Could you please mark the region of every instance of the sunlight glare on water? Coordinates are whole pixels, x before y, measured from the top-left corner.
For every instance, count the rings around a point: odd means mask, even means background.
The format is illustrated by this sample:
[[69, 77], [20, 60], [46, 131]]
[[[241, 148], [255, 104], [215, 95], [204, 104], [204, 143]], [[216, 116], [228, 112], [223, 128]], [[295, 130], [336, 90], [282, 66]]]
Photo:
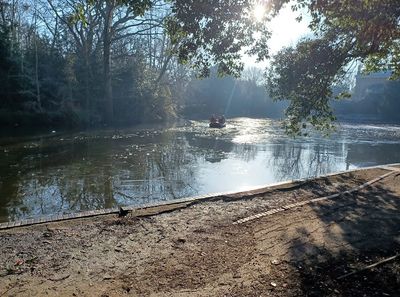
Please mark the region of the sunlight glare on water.
[[[270, 137], [272, 137], [271, 132], [269, 128], [271, 128], [273, 122], [270, 120], [257, 120], [246, 118], [241, 118], [237, 121], [232, 124], [238, 124], [238, 134], [231, 141], [238, 144], [255, 144], [265, 142], [267, 142]], [[277, 127], [274, 128], [277, 129]]]

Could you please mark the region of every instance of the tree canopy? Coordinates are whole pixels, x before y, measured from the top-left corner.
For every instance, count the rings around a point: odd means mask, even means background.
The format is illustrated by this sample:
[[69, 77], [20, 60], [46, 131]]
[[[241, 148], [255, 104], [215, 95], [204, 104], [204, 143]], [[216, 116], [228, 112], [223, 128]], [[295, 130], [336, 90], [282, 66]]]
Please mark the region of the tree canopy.
[[178, 54], [180, 62], [185, 63], [191, 62], [192, 66], [199, 71], [200, 76], [209, 76], [211, 66], [217, 65], [219, 74], [239, 75], [243, 69], [243, 64], [241, 61], [241, 57], [244, 52], [250, 53], [258, 55], [260, 61], [268, 56], [268, 50], [264, 45], [270, 36], [268, 29], [267, 24], [263, 22], [254, 22], [253, 11], [253, 7], [256, 1], [252, 0], [238, 0], [234, 1], [214, 0], [172, 0], [172, 13], [167, 23], [168, 31], [173, 38], [171, 39], [179, 44]]
[[[81, 125], [97, 125], [123, 123], [137, 123], [147, 120], [172, 118], [185, 108], [185, 91], [193, 77], [190, 66], [195, 69], [198, 76], [210, 76], [210, 69], [217, 69], [217, 74], [239, 76], [244, 66], [242, 57], [245, 53], [257, 56], [259, 60], [270, 59], [265, 79], [271, 97], [275, 100], [288, 100], [286, 127], [289, 133], [304, 134], [310, 125], [324, 131], [331, 128], [335, 118], [331, 108], [331, 100], [338, 96], [336, 91], [346, 77], [346, 73], [353, 62], [363, 63], [367, 71], [391, 70], [393, 79], [400, 78], [400, 6], [397, 0], [151, 0], [56, 0], [34, 1], [0, 1], [0, 79], [4, 85], [0, 92], [0, 121], [17, 127], [26, 118], [31, 117], [33, 122], [53, 123], [76, 122]], [[299, 20], [306, 15], [314, 35], [303, 39], [295, 46], [285, 48], [270, 58], [268, 46], [270, 22], [286, 4], [298, 12]], [[265, 12], [262, 18], [256, 17], [254, 9], [264, 4]]]
[[[343, 79], [350, 63], [356, 61], [364, 63], [366, 71], [374, 71], [388, 69], [393, 72], [392, 78], [398, 78], [400, 74], [400, 6], [398, 0], [282, 0], [261, 1], [269, 8], [262, 24], [255, 23], [249, 14], [251, 10], [259, 1], [244, 0], [228, 1], [186, 1], [174, 0], [173, 19], [175, 23], [175, 31], [185, 38], [178, 49], [181, 62], [190, 59], [195, 60], [195, 65], [208, 66], [209, 61], [219, 64], [221, 73], [233, 73], [242, 67], [240, 56], [244, 48], [249, 52], [258, 54], [259, 59], [269, 58], [267, 42], [270, 36], [268, 29], [268, 21], [279, 13], [284, 5], [290, 5], [294, 11], [298, 11], [300, 21], [306, 13], [312, 17], [309, 26], [314, 35], [299, 42], [296, 46], [284, 48], [271, 59], [271, 64], [267, 72], [267, 86], [272, 97], [277, 100], [287, 99], [290, 103], [286, 113], [287, 117], [286, 128], [290, 134], [303, 134], [308, 122], [317, 129], [325, 131], [331, 128], [334, 117], [330, 105], [333, 87]], [[262, 35], [252, 34], [259, 31]]]

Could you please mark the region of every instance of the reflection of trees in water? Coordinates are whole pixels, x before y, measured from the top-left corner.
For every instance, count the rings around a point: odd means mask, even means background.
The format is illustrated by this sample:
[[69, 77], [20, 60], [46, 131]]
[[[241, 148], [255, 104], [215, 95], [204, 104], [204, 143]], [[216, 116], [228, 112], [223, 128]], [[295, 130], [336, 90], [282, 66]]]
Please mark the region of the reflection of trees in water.
[[358, 166], [379, 165], [400, 162], [400, 147], [399, 143], [382, 143], [378, 145], [370, 145], [363, 143], [354, 143], [348, 145], [348, 152], [346, 162], [348, 165], [352, 164]]
[[190, 146], [196, 149], [196, 152], [201, 156], [203, 156], [206, 161], [213, 163], [220, 162], [220, 161], [228, 158], [228, 153], [232, 152], [239, 158], [247, 162], [254, 160], [256, 156], [259, 149], [257, 145], [247, 144], [234, 144], [231, 140], [221, 139], [210, 137], [198, 137], [192, 133], [187, 133], [186, 138]]
[[[3, 202], [2, 215], [14, 219], [36, 215], [77, 211], [130, 204], [140, 204], [194, 195], [198, 192], [196, 188], [196, 166], [199, 158], [211, 161], [220, 161], [232, 152], [241, 159], [247, 162], [255, 160], [260, 146], [241, 144], [237, 145], [222, 139], [199, 137], [189, 134], [164, 133], [154, 138], [112, 139], [108, 138], [74, 141], [68, 143], [30, 150], [28, 154], [24, 151], [8, 159], [15, 163], [24, 163], [14, 171], [7, 169], [7, 180], [0, 185], [0, 194], [10, 200]], [[331, 163], [326, 145], [312, 145], [308, 146], [286, 143], [273, 146], [273, 157], [269, 162], [280, 179], [298, 178], [304, 176], [307, 168], [308, 175], [317, 175], [327, 172]], [[9, 160], [4, 168], [11, 165]]]
[[7, 206], [12, 206], [14, 202], [14, 197], [16, 197], [19, 189], [20, 178], [20, 174], [18, 173], [20, 170], [19, 166], [17, 165], [23, 157], [23, 155], [18, 153], [11, 152], [11, 153], [6, 150], [0, 155], [0, 199], [1, 204], [0, 209], [0, 221], [7, 220], [7, 218], [13, 216], [13, 211]]
[[284, 180], [319, 175], [343, 169], [344, 162], [357, 165], [367, 161], [377, 164], [391, 163], [400, 161], [400, 151], [397, 144], [380, 144], [375, 147], [364, 143], [342, 144], [323, 140], [318, 143], [307, 143], [288, 141], [280, 143], [260, 145], [246, 144], [234, 144], [230, 140], [213, 137], [200, 137], [195, 133], [169, 131], [162, 133], [145, 132], [136, 135], [114, 139], [110, 137], [82, 138], [75, 140], [46, 143], [30, 148], [14, 148], [7, 153], [0, 155], [0, 219], [16, 219], [33, 215], [68, 212], [130, 204], [140, 204], [198, 194], [196, 174], [202, 161], [217, 162], [233, 156], [248, 162], [256, 160], [259, 151], [264, 150], [266, 155], [272, 154], [266, 164], [275, 175], [275, 180]]
[[260, 148], [256, 145], [246, 144], [238, 144], [240, 145], [235, 145], [233, 152], [242, 160], [246, 162], [249, 162], [255, 159], [258, 153], [259, 149]]
[[212, 163], [216, 163], [222, 160], [227, 158], [227, 154], [232, 151], [234, 146], [232, 142], [224, 139], [219, 139], [212, 137], [199, 137], [193, 133], [186, 133], [185, 137], [189, 146], [193, 147], [199, 155], [204, 156], [204, 159]]
[[332, 150], [338, 152], [339, 148], [332, 147], [332, 144], [324, 143], [311, 143], [306, 145], [298, 143], [284, 143], [275, 145], [272, 148], [272, 158], [268, 162], [268, 166], [272, 166], [274, 171], [277, 176], [277, 179], [281, 180], [296, 179], [308, 176], [316, 176], [337, 170], [336, 166], [340, 157], [336, 157], [332, 154]]
[[[13, 160], [18, 165], [18, 169], [12, 171], [7, 163], [3, 167], [7, 178], [1, 177], [5, 181], [0, 184], [0, 193], [2, 197], [8, 197], [9, 201], [2, 200], [2, 211], [0, 215], [4, 218], [15, 219], [37, 215], [60, 213], [117, 206], [117, 202], [114, 195], [113, 182], [115, 173], [119, 171], [115, 166], [120, 166], [115, 161], [115, 155], [119, 154], [118, 150], [119, 144], [114, 140], [106, 137], [98, 139], [81, 139], [77, 141], [61, 142], [56, 145], [46, 145], [23, 150], [16, 150], [12, 152]], [[143, 167], [137, 167], [137, 171]]]
[[350, 165], [363, 166], [385, 164], [400, 162], [400, 155], [399, 144], [395, 143], [381, 143], [375, 146], [364, 143], [354, 143], [346, 144], [338, 142], [323, 142], [321, 143], [311, 143], [307, 144], [295, 143], [284, 143], [273, 146], [273, 157], [268, 161], [268, 165], [273, 167], [280, 180], [283, 180], [308, 176], [317, 176], [340, 170], [348, 170]]
[[162, 153], [157, 156], [153, 161], [157, 166], [157, 170], [164, 178], [164, 185], [159, 194], [165, 198], [163, 199], [174, 198], [196, 194], [196, 189], [193, 188], [194, 176], [194, 165], [197, 161], [194, 155], [189, 152], [189, 147], [186, 141], [182, 139], [181, 140], [173, 139], [172, 144], [162, 147]]
[[135, 156], [135, 158], [129, 160], [125, 166], [133, 168], [141, 161], [143, 164], [139, 170], [134, 170], [124, 169], [125, 174], [119, 175], [119, 180], [115, 187], [120, 199], [131, 204], [140, 204], [165, 200], [186, 196], [194, 195], [197, 191], [193, 187], [195, 164], [197, 160], [190, 150], [188, 143], [185, 138], [173, 133], [164, 133], [160, 141], [161, 145], [151, 146]]
[[12, 207], [14, 204], [14, 197], [16, 197], [19, 189], [19, 185], [20, 181], [17, 174], [9, 176], [2, 176], [0, 182], [0, 197], [1, 201], [0, 214], [0, 221], [6, 221], [10, 216], [10, 218], [14, 217], [15, 212]]
[[[7, 188], [11, 185], [15, 185], [13, 193], [8, 193], [11, 201], [8, 205], [8, 217], [13, 220], [18, 218], [55, 213], [59, 213], [114, 206], [115, 202], [112, 193], [112, 175], [111, 166], [91, 167], [91, 142], [77, 143], [63, 144], [52, 152], [47, 149], [43, 150], [31, 151], [24, 162], [19, 161], [20, 165], [18, 172], [6, 171], [10, 175], [9, 179], [16, 182], [7, 182]], [[102, 159], [104, 165], [111, 162], [106, 157]], [[0, 194], [6, 193], [4, 188], [0, 188]]]

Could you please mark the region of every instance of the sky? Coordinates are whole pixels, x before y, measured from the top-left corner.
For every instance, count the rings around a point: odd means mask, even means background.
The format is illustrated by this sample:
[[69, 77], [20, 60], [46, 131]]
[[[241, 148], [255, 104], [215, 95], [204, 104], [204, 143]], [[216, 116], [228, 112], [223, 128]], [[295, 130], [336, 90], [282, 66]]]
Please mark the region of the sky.
[[[300, 38], [306, 35], [312, 33], [307, 26], [309, 24], [305, 21], [299, 22], [296, 21], [296, 18], [299, 14], [299, 12], [293, 12], [290, 7], [291, 6], [286, 5], [281, 11], [278, 16], [271, 21], [270, 25], [272, 36], [269, 42], [270, 54], [272, 55], [278, 52], [282, 47], [291, 45], [295, 45]], [[253, 66], [264, 68], [268, 62], [256, 63], [256, 58], [247, 56], [242, 58], [244, 63], [245, 63], [245, 67], [255, 67]]]

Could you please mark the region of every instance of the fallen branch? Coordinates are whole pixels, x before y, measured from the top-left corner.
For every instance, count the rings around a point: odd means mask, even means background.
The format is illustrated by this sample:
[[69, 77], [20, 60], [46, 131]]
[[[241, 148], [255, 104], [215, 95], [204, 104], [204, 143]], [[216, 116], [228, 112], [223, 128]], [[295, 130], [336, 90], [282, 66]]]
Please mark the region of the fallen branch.
[[345, 278], [361, 272], [375, 267], [382, 264], [386, 263], [395, 259], [399, 257], [400, 255], [400, 254], [397, 254], [397, 255], [390, 257], [375, 263], [367, 266], [358, 270], [348, 273], [338, 277], [337, 280], [343, 279]]

